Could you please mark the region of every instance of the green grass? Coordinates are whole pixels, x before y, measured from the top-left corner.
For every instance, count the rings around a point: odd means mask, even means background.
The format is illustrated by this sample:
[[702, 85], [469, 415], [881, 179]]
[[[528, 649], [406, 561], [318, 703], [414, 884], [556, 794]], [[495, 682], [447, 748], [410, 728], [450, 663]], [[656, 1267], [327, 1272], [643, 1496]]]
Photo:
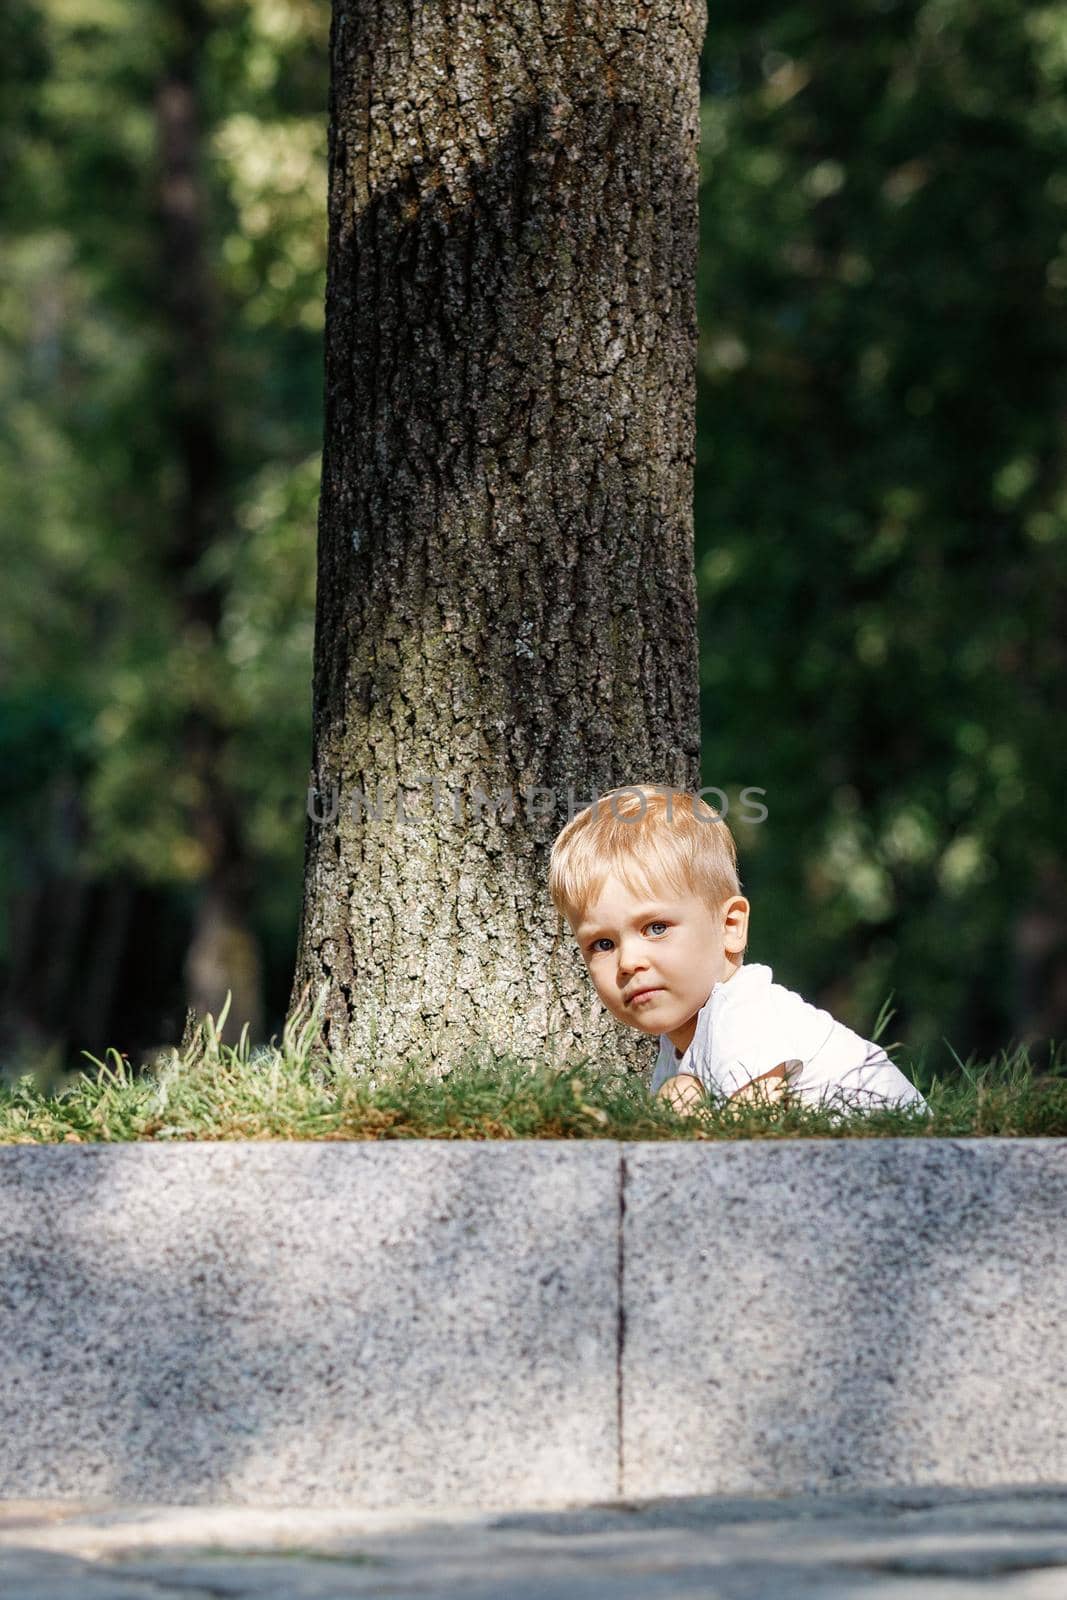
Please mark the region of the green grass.
[[[208, 1016], [185, 1052], [165, 1051], [152, 1067], [137, 1071], [116, 1049], [58, 1086], [45, 1087], [32, 1073], [0, 1085], [0, 1143], [28, 1143], [286, 1139], [699, 1139], [924, 1136], [1067, 1136], [1067, 1047], [1051, 1046], [1040, 1070], [1022, 1046], [984, 1062], [962, 1061], [952, 1053], [943, 1075], [902, 1057], [897, 1046], [888, 1047], [928, 1102], [929, 1111], [834, 1112], [785, 1103], [759, 1105], [712, 1102], [696, 1116], [680, 1116], [650, 1096], [642, 1080], [619, 1069], [602, 1070], [587, 1057], [532, 1067], [512, 1057], [473, 1052], [439, 1078], [416, 1065], [362, 1072], [345, 1070], [317, 1047], [319, 1006], [299, 1008], [286, 1025], [281, 1043], [249, 1050], [246, 1029], [235, 1047], [219, 1042], [229, 1001], [217, 1024]], [[875, 1037], [889, 1020], [884, 1007]]]

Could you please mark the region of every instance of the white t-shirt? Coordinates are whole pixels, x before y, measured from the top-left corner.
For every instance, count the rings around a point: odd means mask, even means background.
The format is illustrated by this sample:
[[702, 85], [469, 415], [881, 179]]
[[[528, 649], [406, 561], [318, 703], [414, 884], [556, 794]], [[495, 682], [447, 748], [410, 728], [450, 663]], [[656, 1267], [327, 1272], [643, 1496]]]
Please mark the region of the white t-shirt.
[[689, 1073], [727, 1097], [784, 1061], [800, 1059], [804, 1068], [790, 1082], [802, 1105], [835, 1104], [835, 1109], [868, 1109], [892, 1103], [928, 1109], [922, 1096], [878, 1046], [864, 1039], [794, 992], [774, 982], [771, 967], [754, 964], [741, 966], [728, 980], [717, 982], [697, 1017], [696, 1030], [688, 1049], [679, 1057], [669, 1036], [661, 1033], [659, 1055], [650, 1085], [653, 1093], [673, 1074]]

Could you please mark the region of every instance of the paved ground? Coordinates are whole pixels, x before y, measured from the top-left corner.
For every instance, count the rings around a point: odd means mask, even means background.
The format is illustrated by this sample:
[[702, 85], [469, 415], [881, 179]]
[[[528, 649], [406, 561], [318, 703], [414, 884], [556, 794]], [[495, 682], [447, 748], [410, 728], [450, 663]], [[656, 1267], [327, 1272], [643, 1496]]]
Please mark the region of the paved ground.
[[800, 1496], [781, 1499], [678, 1499], [556, 1512], [407, 1514], [239, 1509], [63, 1506], [37, 1502], [0, 1502], [0, 1593], [4, 1600], [338, 1600], [366, 1595], [412, 1600], [689, 1600], [977, 1600], [1067, 1600], [1067, 1486], [980, 1491], [898, 1490], [840, 1496]]

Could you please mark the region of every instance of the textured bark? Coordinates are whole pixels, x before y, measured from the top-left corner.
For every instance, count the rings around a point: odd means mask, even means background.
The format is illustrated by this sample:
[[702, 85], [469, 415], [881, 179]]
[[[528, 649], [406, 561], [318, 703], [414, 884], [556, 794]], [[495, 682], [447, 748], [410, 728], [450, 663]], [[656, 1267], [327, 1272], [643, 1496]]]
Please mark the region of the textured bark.
[[[210, 26], [209, 16], [198, 0], [175, 0], [170, 12], [169, 59], [155, 97], [160, 169], [160, 217], [165, 267], [165, 305], [174, 358], [174, 431], [181, 485], [177, 513], [165, 557], [169, 577], [180, 600], [181, 625], [194, 647], [207, 651], [218, 647], [225, 596], [219, 581], [204, 574], [204, 559], [226, 534], [225, 466], [218, 392], [218, 306], [208, 262], [206, 197], [201, 172], [201, 138], [198, 116], [198, 87]], [[205, 863], [185, 968], [188, 998], [195, 1013], [219, 1015], [228, 990], [233, 995], [222, 1037], [232, 1043], [247, 1020], [252, 1040], [260, 1038], [263, 1026], [261, 960], [249, 913], [251, 871], [238, 802], [225, 779], [226, 730], [209, 698], [190, 706], [183, 730], [183, 755], [193, 788], [191, 827]]]
[[[470, 3], [336, 0], [333, 20], [325, 444], [320, 512], [312, 774], [317, 814], [336, 819], [307, 823], [305, 899], [293, 996], [328, 981], [326, 1041], [355, 1063], [418, 1053], [442, 1065], [473, 1043], [543, 1057], [547, 1044], [648, 1064], [650, 1041], [622, 1031], [603, 1011], [545, 893], [550, 842], [574, 805], [627, 781], [699, 785], [698, 673], [692, 519], [697, 211], [698, 57], [706, 20], [702, 0]], [[477, 787], [488, 796], [516, 795], [513, 821], [477, 805]], [[383, 814], [364, 813], [360, 792]]]

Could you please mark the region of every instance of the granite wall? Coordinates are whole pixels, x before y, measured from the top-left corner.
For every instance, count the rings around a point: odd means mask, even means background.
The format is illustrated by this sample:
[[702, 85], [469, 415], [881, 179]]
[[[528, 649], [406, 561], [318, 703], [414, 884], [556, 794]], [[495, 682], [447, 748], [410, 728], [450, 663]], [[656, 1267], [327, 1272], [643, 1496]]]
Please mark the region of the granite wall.
[[318, 1506], [456, 1505], [543, 1506], [670, 1494], [766, 1493], [921, 1484], [982, 1486], [1067, 1480], [1067, 1424], [1060, 1333], [1067, 1316], [1067, 1141], [914, 1139], [663, 1143], [430, 1141], [19, 1147], [0, 1148], [0, 1497]]

